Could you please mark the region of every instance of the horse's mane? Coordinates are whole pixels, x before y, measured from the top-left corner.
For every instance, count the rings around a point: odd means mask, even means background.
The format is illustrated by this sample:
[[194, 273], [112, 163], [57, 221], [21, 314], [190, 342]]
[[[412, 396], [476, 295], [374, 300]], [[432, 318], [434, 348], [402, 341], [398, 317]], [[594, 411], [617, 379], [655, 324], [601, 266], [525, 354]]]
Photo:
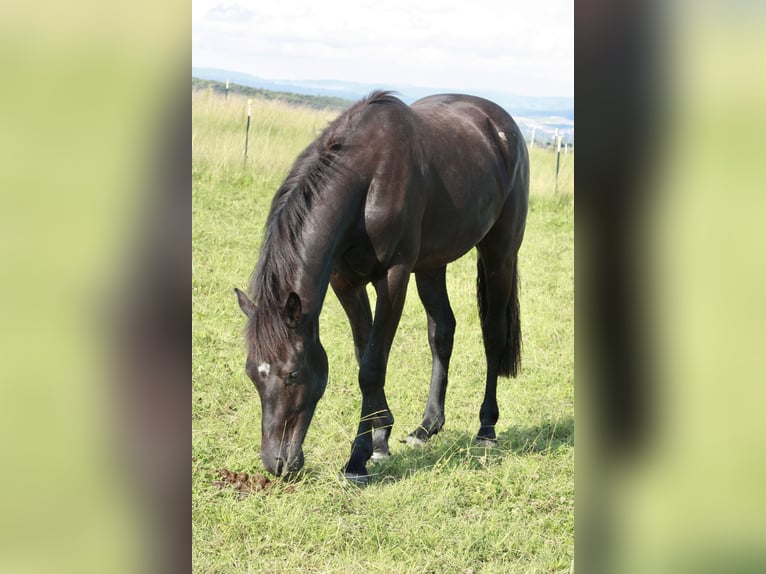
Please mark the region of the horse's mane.
[[300, 234], [314, 203], [327, 185], [346, 170], [341, 163], [345, 143], [349, 134], [363, 121], [365, 108], [377, 104], [403, 103], [390, 91], [374, 91], [366, 98], [356, 103], [334, 120], [297, 158], [287, 177], [274, 196], [266, 223], [260, 256], [251, 278], [249, 290], [257, 309], [251, 316], [247, 326], [247, 336], [256, 335], [259, 351], [268, 357], [280, 356], [283, 345], [289, 335], [287, 326], [281, 315], [289, 289], [293, 286], [285, 284], [303, 264], [300, 254], [301, 240]]

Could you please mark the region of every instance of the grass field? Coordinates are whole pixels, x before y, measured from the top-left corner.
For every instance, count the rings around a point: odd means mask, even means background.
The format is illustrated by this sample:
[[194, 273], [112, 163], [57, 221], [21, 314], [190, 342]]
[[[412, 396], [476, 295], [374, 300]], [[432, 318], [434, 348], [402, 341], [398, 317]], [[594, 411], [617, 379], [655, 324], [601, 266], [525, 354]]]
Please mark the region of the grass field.
[[574, 545], [574, 477], [573, 154], [562, 155], [558, 195], [553, 193], [556, 153], [534, 149], [531, 154], [532, 187], [526, 237], [520, 256], [522, 330], [525, 339], [520, 377], [498, 381], [498, 447], [491, 449], [472, 447], [483, 390], [485, 366], [475, 295], [475, 257], [472, 252], [448, 268], [448, 287], [458, 324], [446, 402], [446, 424], [443, 431], [422, 448], [414, 449], [398, 442], [420, 422], [428, 390], [430, 363], [425, 314], [412, 285], [390, 358], [386, 390], [396, 420], [391, 443], [393, 457], [368, 468], [374, 475], [368, 488], [349, 487], [338, 478], [356, 430], [361, 403], [350, 331], [340, 306], [330, 291], [320, 321], [321, 337], [330, 361], [330, 380], [305, 440], [306, 469], [289, 489], [279, 483], [267, 492], [240, 498], [233, 490], [215, 488], [216, 471], [223, 467], [244, 472], [264, 472], [259, 459], [260, 407], [256, 391], [244, 372], [245, 352], [241, 335], [244, 322], [232, 289], [246, 286], [256, 260], [270, 200], [297, 154], [321, 131], [334, 114], [254, 100], [248, 164], [241, 159], [245, 133], [246, 100], [193, 93], [193, 349], [192, 462], [193, 564], [196, 573], [297, 572], [352, 572], [391, 573], [570, 572]]

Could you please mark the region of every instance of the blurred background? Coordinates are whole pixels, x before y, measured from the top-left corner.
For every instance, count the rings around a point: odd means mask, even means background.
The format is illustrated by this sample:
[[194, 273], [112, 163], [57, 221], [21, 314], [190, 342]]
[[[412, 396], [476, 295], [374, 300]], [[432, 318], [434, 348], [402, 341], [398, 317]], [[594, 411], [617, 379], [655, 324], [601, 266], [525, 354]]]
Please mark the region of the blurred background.
[[189, 428], [190, 233], [191, 229], [188, 77], [190, 62], [189, 5], [180, 2], [109, 4], [77, 1], [70, 3], [3, 3], [0, 9], [0, 166], [0, 462], [0, 572], [113, 572], [190, 571]]
[[[3, 5], [0, 9], [0, 63], [2, 67], [0, 150], [0, 438], [0, 572], [189, 571], [190, 290], [189, 5], [176, 2], [111, 5], [76, 2]], [[576, 3], [576, 114], [579, 130], [576, 187], [577, 216], [576, 569], [582, 572], [763, 572], [766, 566], [764, 523], [766, 369], [762, 359], [766, 277], [762, 140], [766, 94], [764, 6], [756, 2], [641, 2], [581, 0]]]
[[766, 73], [761, 63], [765, 45], [763, 2], [613, 2], [586, 0], [576, 3], [576, 117], [580, 134], [576, 169], [576, 349], [576, 410], [578, 454], [576, 460], [576, 564], [581, 572], [763, 572], [766, 565], [764, 438], [765, 371], [762, 360], [766, 263], [763, 256], [765, 200], [760, 146], [765, 122]]

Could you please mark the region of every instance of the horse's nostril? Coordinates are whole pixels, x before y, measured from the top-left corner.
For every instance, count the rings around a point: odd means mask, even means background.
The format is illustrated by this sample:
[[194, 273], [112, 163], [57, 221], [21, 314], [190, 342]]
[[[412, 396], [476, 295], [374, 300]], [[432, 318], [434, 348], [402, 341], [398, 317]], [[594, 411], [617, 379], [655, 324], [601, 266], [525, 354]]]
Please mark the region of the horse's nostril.
[[294, 448], [289, 444], [287, 450], [283, 449], [280, 450], [276, 449], [270, 453], [267, 451], [261, 451], [261, 457], [263, 464], [267, 471], [277, 477], [286, 477], [292, 473], [301, 469], [303, 465], [304, 459], [302, 449], [298, 446]]
[[282, 471], [285, 466], [285, 460], [280, 456], [272, 456], [268, 454], [262, 452], [261, 457], [263, 464], [266, 470], [273, 475], [277, 477], [281, 475]]

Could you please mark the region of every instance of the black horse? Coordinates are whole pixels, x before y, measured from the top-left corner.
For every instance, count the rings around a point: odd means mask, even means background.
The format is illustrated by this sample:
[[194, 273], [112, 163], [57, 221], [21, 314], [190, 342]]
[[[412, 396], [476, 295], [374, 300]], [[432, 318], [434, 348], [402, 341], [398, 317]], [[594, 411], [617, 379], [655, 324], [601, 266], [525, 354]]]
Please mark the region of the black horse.
[[[302, 443], [328, 378], [328, 360], [320, 341], [319, 317], [328, 286], [332, 286], [350, 321], [358, 364], [362, 404], [361, 420], [344, 473], [349, 480], [367, 483], [366, 462], [389, 455], [388, 442], [394, 420], [383, 391], [389, 352], [401, 316], [410, 274], [415, 273], [418, 293], [427, 313], [429, 339], [433, 360], [429, 397], [421, 424], [405, 440], [417, 445], [440, 431], [445, 422], [444, 405], [455, 324], [445, 284], [446, 266], [476, 246], [478, 254], [478, 303], [487, 362], [486, 384], [477, 439], [480, 444], [494, 444], [497, 416], [496, 385], [498, 376], [516, 376], [519, 367], [521, 340], [516, 257], [523, 238], [528, 207], [529, 161], [525, 142], [514, 120], [497, 104], [466, 95], [435, 95], [408, 106], [388, 92], [375, 92], [339, 116], [299, 157], [273, 199], [260, 256], [250, 284], [252, 300], [236, 288], [240, 308], [249, 318], [245, 333], [248, 347], [246, 371], [258, 390], [262, 407], [262, 461], [269, 473], [286, 476], [304, 466]], [[374, 320], [365, 287], [372, 281], [377, 295]]]

